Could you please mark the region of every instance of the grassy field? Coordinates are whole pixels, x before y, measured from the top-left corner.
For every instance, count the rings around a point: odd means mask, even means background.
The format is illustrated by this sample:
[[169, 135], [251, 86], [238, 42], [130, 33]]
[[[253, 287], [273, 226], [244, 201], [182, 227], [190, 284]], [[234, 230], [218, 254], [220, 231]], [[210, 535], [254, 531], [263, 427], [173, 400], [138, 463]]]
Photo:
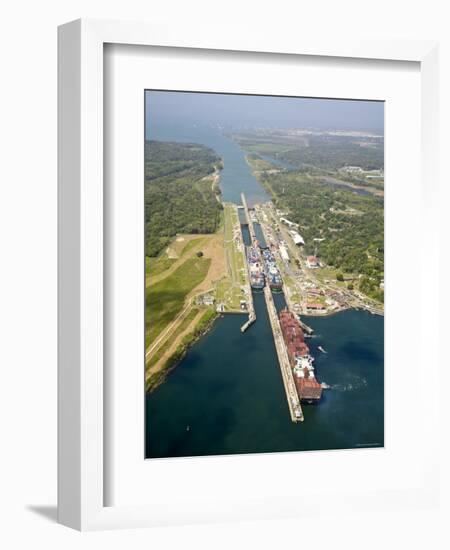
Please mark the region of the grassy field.
[[[240, 311], [240, 301], [243, 296], [241, 288], [246, 282], [246, 268], [243, 243], [237, 248], [234, 230], [239, 227], [239, 218], [236, 206], [231, 204], [226, 206], [218, 231], [210, 235], [177, 235], [162, 253], [156, 258], [146, 258], [146, 379], [148, 389], [160, 383], [190, 344], [216, 317], [215, 307], [206, 308], [196, 305], [195, 298], [199, 294], [210, 291], [215, 292], [216, 303], [224, 303], [226, 311]], [[204, 252], [202, 257], [196, 256], [198, 251]], [[183, 335], [182, 340], [174, 335]]]
[[202, 237], [191, 235], [179, 235], [167, 248], [156, 257], [146, 257], [146, 286], [153, 284], [159, 281], [172, 271], [180, 266], [184, 257], [191, 256], [200, 249], [208, 241], [208, 237]]
[[233, 239], [233, 227], [239, 226], [239, 220], [238, 213], [235, 207], [230, 205], [225, 208], [226, 223], [225, 242], [226, 250], [229, 256], [230, 265], [232, 272], [232, 277], [233, 281], [243, 285], [246, 281], [245, 269], [246, 269], [245, 263], [244, 250], [238, 250]]
[[234, 206], [231, 204], [225, 204], [224, 207], [225, 241], [230, 241], [233, 237], [233, 221], [235, 220], [235, 216], [233, 215], [235, 212]]
[[194, 249], [200, 248], [203, 243], [207, 240], [207, 237], [188, 235], [180, 235], [169, 245], [168, 250], [170, 254], [177, 257], [177, 258], [182, 257], [187, 254]]
[[241, 289], [237, 287], [232, 285], [229, 278], [225, 278], [217, 283], [216, 290], [216, 297], [217, 303], [222, 303], [226, 304], [228, 311], [236, 310], [240, 310], [240, 301], [243, 296]]
[[[163, 356], [170, 347], [173, 339], [169, 338], [153, 353], [150, 356], [147, 362], [147, 367], [150, 368], [158, 362]], [[193, 307], [185, 316], [177, 327], [177, 332], [180, 333], [187, 329], [190, 323], [192, 322], [199, 312], [199, 308]]]
[[[173, 341], [172, 335], [180, 333], [189, 326], [189, 321], [195, 321], [195, 315], [190, 311], [195, 308], [195, 295], [213, 290], [217, 282], [223, 279], [226, 273], [225, 256], [223, 241], [223, 229], [211, 235], [199, 235], [185, 234], [177, 235], [162, 253], [156, 258], [146, 258], [146, 330], [147, 366], [156, 364], [161, 356], [160, 349], [168, 350], [165, 339]], [[170, 332], [164, 330], [176, 320]], [[204, 255], [200, 257], [196, 256], [199, 251]], [[164, 337], [159, 337], [164, 331]]]
[[175, 259], [168, 258], [165, 252], [163, 254], [155, 258], [146, 256], [146, 274], [152, 274], [149, 276], [153, 277], [159, 275], [171, 267], [175, 261]]
[[[196, 316], [200, 315], [200, 318], [194, 330], [185, 335], [181, 342], [167, 360], [164, 361], [160, 369], [153, 372], [150, 370], [147, 371], [146, 380], [146, 391], [152, 390], [165, 380], [168, 374], [184, 356], [191, 345], [195, 342], [198, 337], [209, 329], [217, 316], [214, 308], [207, 308], [200, 314], [199, 310], [195, 309]], [[171, 346], [167, 343], [163, 346], [167, 349]], [[161, 358], [164, 354], [164, 350], [159, 357]], [[188, 316], [191, 316], [192, 311]]]
[[168, 324], [173, 321], [183, 308], [187, 295], [204, 280], [207, 274], [211, 263], [210, 259], [194, 257], [188, 259], [170, 275], [157, 283], [151, 285], [146, 288], [146, 348], [152, 340], [153, 341]]
[[247, 283], [247, 274], [245, 262], [243, 241], [240, 248], [236, 245], [234, 230], [239, 226], [239, 218], [237, 208], [231, 204], [224, 204], [224, 232], [225, 250], [229, 271], [228, 276], [221, 280], [216, 286], [217, 298], [217, 303], [224, 303], [228, 311], [236, 310], [240, 312], [240, 301], [243, 296], [241, 287]]
[[329, 281], [339, 287], [346, 288], [349, 283], [352, 283], [356, 288], [358, 284], [358, 276], [355, 274], [347, 273], [343, 272], [344, 281], [337, 281], [336, 277], [337, 273], [342, 273], [342, 271], [338, 269], [331, 267], [328, 266], [313, 270], [313, 274], [315, 278], [319, 280], [320, 282], [325, 283], [325, 281]]
[[152, 284], [152, 278], [156, 277], [171, 268], [177, 259], [182, 257], [187, 254], [192, 250], [201, 246], [205, 242], [205, 237], [194, 237], [191, 235], [181, 235], [174, 240], [160, 255], [153, 258], [149, 256], [145, 256], [145, 271], [147, 279], [147, 284]]
[[275, 166], [255, 154], [251, 154], [246, 156], [246, 160], [249, 165], [252, 169], [258, 171], [273, 170]]
[[285, 144], [274, 143], [254, 142], [249, 141], [239, 140], [239, 144], [247, 151], [252, 153], [261, 154], [266, 154], [270, 156], [275, 155], [273, 154], [284, 152], [290, 150], [290, 147]]
[[282, 275], [285, 286], [289, 289], [290, 298], [293, 303], [300, 303], [301, 299], [301, 296], [295, 283], [293, 279], [284, 273], [282, 271]]

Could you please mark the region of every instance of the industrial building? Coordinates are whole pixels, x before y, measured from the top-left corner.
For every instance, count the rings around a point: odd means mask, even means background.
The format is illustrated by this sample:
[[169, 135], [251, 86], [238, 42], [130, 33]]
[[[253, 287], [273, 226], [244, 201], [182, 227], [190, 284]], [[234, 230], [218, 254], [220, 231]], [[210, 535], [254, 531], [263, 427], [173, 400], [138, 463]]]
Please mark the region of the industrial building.
[[303, 237], [297, 232], [293, 230], [288, 231], [291, 235], [295, 245], [299, 246], [302, 245], [302, 247], [305, 243]]
[[289, 227], [293, 227], [297, 228], [300, 226], [296, 223], [292, 222], [289, 220], [281, 216], [280, 221]]
[[318, 260], [316, 256], [310, 255], [309, 257], [308, 255], [306, 262], [308, 267], [311, 268], [316, 268], [320, 267], [319, 261]]
[[280, 244], [279, 249], [280, 255], [283, 261], [288, 262], [290, 258], [286, 247], [284, 244]]
[[196, 300], [198, 305], [210, 306], [214, 305], [215, 300], [214, 296], [210, 293], [204, 293], [206, 294], [199, 295]]

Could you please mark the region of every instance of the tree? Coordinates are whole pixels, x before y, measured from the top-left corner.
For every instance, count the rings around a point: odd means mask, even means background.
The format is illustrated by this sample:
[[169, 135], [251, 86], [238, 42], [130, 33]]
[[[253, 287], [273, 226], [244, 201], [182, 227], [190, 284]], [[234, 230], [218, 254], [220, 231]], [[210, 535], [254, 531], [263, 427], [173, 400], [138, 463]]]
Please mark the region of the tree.
[[349, 291], [350, 289], [351, 291], [354, 290], [354, 285], [351, 283], [349, 283], [347, 287]]
[[339, 271], [336, 275], [336, 280], [342, 282], [344, 281], [344, 277], [342, 273], [340, 272]]
[[198, 251], [196, 254], [199, 258], [203, 256], [203, 252], [202, 251]]
[[145, 147], [145, 215], [146, 255], [156, 257], [177, 233], [208, 234], [216, 231], [220, 222], [221, 205], [217, 200], [215, 190], [211, 188], [211, 180], [204, 177], [213, 172], [220, 159], [210, 148], [194, 144], [147, 141]]

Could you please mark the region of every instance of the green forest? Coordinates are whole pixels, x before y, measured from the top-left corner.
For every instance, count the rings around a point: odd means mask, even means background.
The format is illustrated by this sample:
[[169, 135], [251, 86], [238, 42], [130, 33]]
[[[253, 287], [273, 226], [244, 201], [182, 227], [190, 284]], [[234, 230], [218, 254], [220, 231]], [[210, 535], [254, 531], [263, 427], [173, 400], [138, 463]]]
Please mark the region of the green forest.
[[260, 177], [260, 181], [274, 196], [274, 202], [278, 208], [289, 212], [289, 219], [299, 224], [299, 230], [305, 241], [305, 254], [312, 254], [316, 252], [325, 263], [344, 272], [362, 276], [359, 281], [359, 287], [363, 292], [379, 301], [383, 301], [383, 293], [379, 286], [384, 277], [384, 214], [383, 199], [370, 195], [359, 195], [351, 191], [334, 189], [310, 175], [292, 171], [293, 172], [271, 173], [263, 172]]
[[354, 165], [358, 166], [366, 170], [370, 170], [383, 168], [384, 162], [384, 146], [382, 141], [370, 146], [363, 147], [348, 138], [324, 137], [309, 138], [308, 146], [296, 148], [277, 153], [277, 157], [299, 168], [306, 166], [312, 166], [326, 170], [337, 170], [345, 166]]
[[295, 139], [283, 135], [262, 136], [254, 135], [234, 135], [232, 136], [247, 152], [270, 155], [277, 159], [282, 160], [301, 170], [312, 168], [327, 171], [336, 171], [345, 166], [354, 165], [366, 170], [384, 169], [384, 140], [380, 138], [359, 138], [340, 135], [313, 135], [306, 137], [302, 136]]
[[222, 206], [218, 198], [220, 188], [209, 176], [222, 167], [222, 161], [213, 150], [201, 145], [185, 143], [146, 141], [145, 146], [145, 226], [146, 256], [156, 257], [177, 233], [203, 234], [216, 232], [219, 224]]

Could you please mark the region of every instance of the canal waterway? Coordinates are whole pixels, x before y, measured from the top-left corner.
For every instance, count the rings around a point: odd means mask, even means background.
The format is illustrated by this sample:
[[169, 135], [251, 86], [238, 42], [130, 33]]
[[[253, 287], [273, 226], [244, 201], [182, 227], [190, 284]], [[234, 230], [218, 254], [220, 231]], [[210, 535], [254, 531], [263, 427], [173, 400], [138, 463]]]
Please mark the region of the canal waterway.
[[241, 203], [240, 194], [245, 193], [249, 207], [256, 203], [269, 201], [270, 197], [253, 175], [246, 161], [244, 151], [232, 140], [224, 135], [217, 125], [205, 125], [165, 123], [154, 122], [156, 124], [148, 124], [146, 138], [167, 141], [198, 143], [211, 148], [224, 160], [224, 167], [220, 175], [220, 185], [222, 193], [222, 200], [227, 202]]
[[[350, 310], [325, 318], [311, 317], [303, 320], [316, 331], [308, 343], [315, 360], [316, 374], [319, 381], [328, 383], [332, 388], [325, 391], [319, 405], [304, 405], [305, 422], [296, 424], [291, 422], [263, 293], [254, 292], [254, 301], [257, 320], [243, 335], [239, 329], [247, 317], [240, 315], [225, 315], [215, 322], [213, 328], [192, 347], [164, 383], [146, 396], [146, 457], [151, 458], [246, 453], [335, 449], [384, 446], [384, 377], [383, 344], [384, 318], [364, 311]], [[214, 149], [225, 161], [220, 183], [223, 200], [240, 203], [240, 193], [244, 192], [250, 205], [270, 199], [251, 173], [242, 150], [214, 127], [167, 127], [147, 128], [147, 138], [201, 143]], [[278, 311], [285, 306], [283, 293], [273, 294]], [[248, 229], [243, 227], [244, 241], [249, 242]], [[321, 345], [327, 353], [318, 350]]]
[[[315, 362], [317, 378], [331, 385], [331, 389], [325, 391], [319, 405], [303, 405], [304, 422], [296, 424], [291, 422], [263, 294], [254, 293], [257, 322], [243, 335], [239, 329], [245, 317], [238, 315], [224, 316], [188, 353], [186, 357], [161, 386], [147, 396], [147, 457], [186, 456], [353, 448], [383, 445], [383, 318], [366, 312], [350, 310], [328, 318], [306, 318], [306, 322], [315, 329], [316, 336], [308, 340]], [[278, 307], [282, 307], [282, 294], [275, 294]], [[319, 344], [326, 350], [326, 354], [318, 350]]]

